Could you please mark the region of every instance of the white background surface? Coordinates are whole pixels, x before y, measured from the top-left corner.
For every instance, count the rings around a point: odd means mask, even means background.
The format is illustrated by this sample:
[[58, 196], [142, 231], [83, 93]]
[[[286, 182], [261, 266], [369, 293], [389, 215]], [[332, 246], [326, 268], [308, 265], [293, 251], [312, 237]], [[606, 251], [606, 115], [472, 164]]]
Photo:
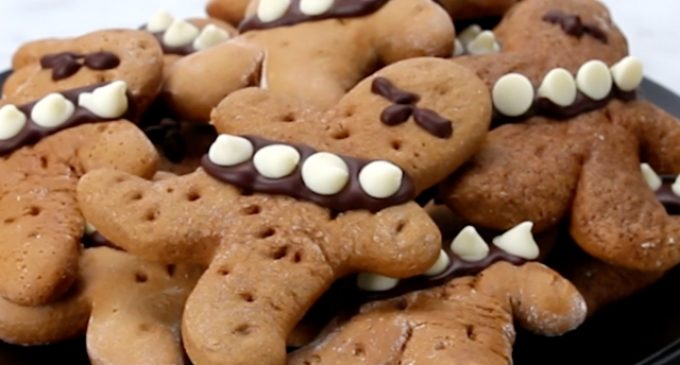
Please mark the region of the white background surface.
[[[159, 8], [164, 8], [177, 16], [202, 15], [205, 0], [0, 0], [0, 70], [8, 68], [11, 55], [20, 44], [28, 40], [52, 36], [65, 36], [76, 35], [93, 30], [110, 27], [136, 27], [144, 23], [149, 16]], [[603, 0], [609, 5], [615, 20], [628, 36], [632, 54], [644, 60], [647, 76], [670, 88], [680, 94], [680, 0]]]

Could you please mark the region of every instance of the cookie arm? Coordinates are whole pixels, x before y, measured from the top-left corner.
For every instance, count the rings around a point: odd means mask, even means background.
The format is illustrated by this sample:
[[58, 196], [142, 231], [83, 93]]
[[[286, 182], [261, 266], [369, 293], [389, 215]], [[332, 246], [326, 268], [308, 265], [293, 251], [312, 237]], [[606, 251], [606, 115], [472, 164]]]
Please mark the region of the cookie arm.
[[97, 228], [101, 234], [111, 240], [115, 245], [148, 259], [169, 262], [190, 262], [206, 264], [210, 261], [218, 235], [211, 227], [229, 214], [219, 212], [228, 210], [233, 203], [226, 201], [235, 194], [234, 189], [225, 192], [222, 184], [215, 183], [200, 170], [192, 174], [153, 183], [135, 176], [113, 170], [97, 170], [84, 176], [80, 181], [78, 188], [78, 199], [85, 219]]
[[[350, 261], [334, 264], [342, 273], [359, 271], [370, 272], [393, 277], [408, 277], [420, 274], [429, 269], [440, 253], [441, 245], [441, 237], [438, 229], [424, 210], [415, 203], [409, 203], [402, 205], [384, 209], [374, 215], [366, 212], [353, 212], [342, 215], [335, 221], [336, 229], [341, 230], [339, 236], [348, 243], [332, 246], [344, 250], [352, 249], [352, 252], [334, 253], [328, 256], [341, 258], [349, 256]], [[350, 242], [355, 243], [351, 247]]]
[[366, 31], [373, 36], [373, 40], [377, 47], [379, 57], [383, 64], [389, 64], [410, 58], [424, 56], [433, 56], [448, 57], [452, 56], [455, 32], [452, 22], [447, 14], [440, 6], [429, 0], [391, 0], [376, 14], [376, 19], [369, 23], [372, 29]]
[[286, 338], [301, 317], [331, 284], [335, 276], [322, 250], [313, 242], [314, 238], [303, 233], [287, 231], [277, 231], [270, 237], [258, 239], [243, 236], [242, 241], [231, 241], [222, 245], [223, 249], [216, 257], [191, 294], [186, 306], [183, 321], [183, 339], [188, 353], [194, 363], [209, 365], [217, 364], [242, 365], [258, 364], [267, 365], [285, 364], [286, 354]]
[[238, 25], [245, 17], [249, 4], [254, 1], [249, 0], [211, 0], [208, 4], [206, 10], [210, 16], [223, 20], [234, 25]]
[[645, 181], [640, 170], [640, 162], [638, 158], [638, 146], [631, 135], [620, 126], [611, 126], [612, 133], [605, 134], [602, 141], [596, 140], [593, 144], [592, 151], [584, 163], [573, 205], [570, 231], [577, 244], [589, 254], [607, 263], [632, 269], [648, 271], [665, 271], [680, 262], [680, 218], [670, 216], [656, 198], [655, 194]]
[[219, 104], [221, 100], [234, 91], [251, 86], [259, 86], [261, 69], [264, 52], [252, 46], [247, 46], [236, 41], [230, 41], [225, 43], [185, 57], [176, 62], [167, 73], [164, 94], [167, 102], [182, 118], [193, 121], [205, 122], [209, 120], [212, 109]]
[[90, 310], [89, 300], [82, 295], [82, 285], [69, 293], [68, 297], [50, 305], [33, 307], [17, 305], [4, 299], [0, 299], [0, 340], [9, 343], [23, 345], [39, 345], [53, 343], [76, 337], [84, 332], [88, 322]]
[[490, 295], [502, 298], [510, 305], [514, 316], [521, 326], [530, 331], [544, 335], [553, 336], [562, 334], [577, 328], [586, 318], [587, 310], [585, 301], [581, 295], [571, 283], [549, 268], [539, 263], [528, 263], [518, 267], [506, 262], [502, 262], [494, 265], [479, 275], [476, 288]]
[[680, 121], [676, 118], [649, 102], [640, 100], [627, 104], [616, 102], [611, 103], [609, 115], [614, 123], [624, 126], [641, 137], [640, 145], [642, 160], [650, 164], [657, 172], [667, 174], [680, 174]]

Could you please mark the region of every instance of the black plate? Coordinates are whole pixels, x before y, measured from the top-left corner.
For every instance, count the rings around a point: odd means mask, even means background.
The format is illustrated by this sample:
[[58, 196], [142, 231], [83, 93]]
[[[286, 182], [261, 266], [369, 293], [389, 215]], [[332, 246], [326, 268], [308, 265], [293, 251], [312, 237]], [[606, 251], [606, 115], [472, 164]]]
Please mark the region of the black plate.
[[[677, 294], [680, 283], [680, 267], [667, 275], [664, 279], [635, 296], [612, 305], [605, 309], [579, 329], [562, 337], [554, 338], [545, 338], [519, 331], [514, 353], [514, 363], [520, 365], [602, 364], [639, 365], [667, 365], [680, 363], [680, 298]], [[89, 364], [85, 348], [84, 339], [80, 338], [56, 345], [36, 347], [20, 347], [0, 343], [0, 365], [38, 365], [60, 363], [75, 365]], [[680, 118], [680, 97], [651, 81], [645, 80], [642, 86], [643, 96]], [[9, 74], [4, 72], [0, 77], [0, 87]]]

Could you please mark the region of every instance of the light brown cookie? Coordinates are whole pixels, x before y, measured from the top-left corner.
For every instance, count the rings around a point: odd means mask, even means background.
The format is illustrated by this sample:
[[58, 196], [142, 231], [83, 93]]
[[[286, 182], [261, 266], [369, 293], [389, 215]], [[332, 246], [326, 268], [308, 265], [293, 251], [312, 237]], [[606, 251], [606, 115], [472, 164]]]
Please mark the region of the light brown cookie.
[[339, 364], [442, 364], [446, 363], [475, 364], [512, 364], [512, 347], [515, 339], [514, 322], [527, 329], [542, 335], [555, 336], [573, 330], [584, 321], [586, 313], [585, 302], [577, 290], [557, 273], [540, 264], [530, 263], [517, 267], [507, 263], [497, 263], [476, 276], [458, 278], [441, 287], [412, 293], [393, 299], [370, 303], [362, 307], [357, 315], [327, 332], [313, 343], [289, 356], [288, 365], [316, 364], [320, 365]]
[[48, 96], [34, 103], [17, 106], [9, 104], [0, 107], [0, 131], [4, 139], [0, 140], [0, 234], [3, 238], [4, 249], [0, 261], [0, 295], [9, 300], [26, 305], [39, 305], [55, 299], [66, 291], [77, 276], [78, 257], [80, 253], [80, 239], [83, 234], [85, 223], [76, 204], [75, 191], [79, 178], [88, 171], [104, 167], [112, 168], [138, 175], [150, 177], [155, 172], [157, 156], [153, 146], [136, 126], [121, 118], [133, 103], [126, 95], [124, 84], [115, 83], [100, 87], [68, 91]]
[[0, 338], [6, 342], [24, 345], [37, 345], [59, 342], [86, 332], [88, 354], [93, 364], [136, 364], [181, 365], [186, 363], [180, 339], [180, 322], [185, 300], [202, 272], [200, 268], [181, 265], [164, 265], [146, 262], [126, 253], [103, 247], [86, 249], [80, 260], [80, 277], [76, 286], [63, 298], [53, 304], [35, 307], [23, 307], [0, 299]]
[[153, 36], [143, 31], [127, 30], [103, 30], [75, 38], [39, 40], [25, 44], [14, 55], [12, 65], [14, 71], [4, 84], [3, 94], [6, 101], [17, 104], [23, 104], [41, 98], [49, 93], [76, 88], [92, 86], [119, 80], [127, 83], [129, 92], [133, 98], [140, 113], [154, 100], [161, 88], [163, 64], [162, 52]]
[[[324, 112], [278, 94], [258, 89], [242, 90], [225, 99], [213, 113], [213, 123], [220, 132], [247, 136], [221, 135], [203, 161], [204, 170], [153, 184], [126, 174], [105, 170], [90, 173], [79, 185], [79, 201], [89, 220], [117, 245], [148, 258], [173, 262], [193, 261], [210, 265], [186, 305], [183, 339], [192, 361], [203, 364], [282, 364], [285, 360], [285, 338], [307, 309], [338, 277], [361, 270], [394, 277], [407, 277], [426, 271], [440, 254], [440, 233], [422, 208], [410, 201], [417, 193], [429, 188], [469, 158], [485, 135], [490, 115], [488, 95], [482, 83], [468, 70], [444, 59], [424, 58], [397, 63], [360, 83], [331, 110]], [[416, 118], [401, 113], [402, 120], [382, 119], [395, 108], [409, 110]], [[343, 175], [343, 163], [352, 169]], [[340, 170], [325, 170], [331, 164]], [[331, 152], [312, 155], [314, 150]]]
[[251, 1], [249, 0], [210, 0], [207, 5], [206, 10], [209, 15], [216, 18], [221, 19], [233, 25], [237, 25], [245, 18], [247, 10]]
[[[330, 108], [353, 86], [380, 66], [419, 56], [448, 56], [453, 48], [454, 31], [450, 19], [440, 7], [429, 0], [393, 0], [386, 2], [379, 0], [363, 1], [358, 7], [345, 9], [354, 0], [338, 2], [316, 17], [291, 15], [299, 13], [299, 1], [295, 0], [286, 13], [263, 24], [260, 18], [274, 9], [275, 4], [267, 2], [240, 26], [245, 33], [213, 48], [191, 55], [177, 62], [166, 86], [169, 103], [180, 116], [189, 120], [203, 121], [209, 119], [210, 111], [226, 96], [236, 90], [249, 86], [257, 86], [285, 95], [293, 96], [322, 109]], [[338, 9], [346, 11], [338, 16]]]

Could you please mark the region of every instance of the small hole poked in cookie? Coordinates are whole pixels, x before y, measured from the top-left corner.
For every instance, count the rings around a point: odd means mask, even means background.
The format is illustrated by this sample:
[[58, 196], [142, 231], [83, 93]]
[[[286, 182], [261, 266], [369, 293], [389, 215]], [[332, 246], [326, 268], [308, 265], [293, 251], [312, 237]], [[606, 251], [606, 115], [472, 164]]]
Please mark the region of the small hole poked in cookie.
[[354, 356], [363, 356], [365, 353], [365, 348], [363, 344], [359, 343], [355, 343], [353, 348], [352, 353]]
[[148, 277], [147, 274], [141, 271], [137, 271], [136, 273], [135, 271], [135, 282], [138, 283], [144, 283], [148, 281]]
[[156, 210], [150, 210], [145, 213], [144, 218], [147, 222], [151, 222], [155, 221], [158, 217], [159, 216], [159, 212]]
[[42, 209], [40, 207], [34, 206], [32, 206], [27, 209], [27, 213], [25, 214], [32, 216], [37, 216], [41, 213]]
[[276, 234], [276, 230], [275, 229], [270, 227], [266, 227], [257, 232], [256, 237], [262, 239], [268, 238], [273, 236]]
[[298, 119], [297, 118], [295, 114], [291, 112], [285, 114], [280, 118], [281, 122], [289, 123], [294, 122]]
[[260, 213], [261, 211], [261, 207], [258, 205], [251, 205], [247, 206], [242, 209], [242, 213], [245, 215], [256, 215]]
[[196, 191], [191, 191], [187, 193], [186, 197], [187, 201], [192, 202], [198, 201], [201, 197], [200, 193]]
[[255, 298], [253, 294], [248, 292], [242, 292], [244, 293], [240, 293], [239, 295], [245, 302], [252, 303], [255, 301]]
[[224, 267], [217, 270], [218, 275], [225, 277], [229, 275], [230, 273], [230, 269]]
[[170, 265], [166, 265], [166, 273], [167, 273], [169, 277], [174, 277], [174, 275], [176, 271], [176, 265], [172, 264], [168, 264]]
[[238, 326], [232, 331], [233, 334], [244, 335], [248, 335], [253, 332], [253, 328], [251, 325], [247, 324], [242, 324]]
[[272, 258], [275, 260], [279, 260], [287, 256], [289, 248], [287, 245], [286, 245], [276, 248], [272, 254]]
[[346, 139], [350, 137], [350, 133], [349, 130], [345, 129], [341, 129], [341, 130], [335, 132], [330, 136], [334, 139], [338, 140], [342, 140]]

